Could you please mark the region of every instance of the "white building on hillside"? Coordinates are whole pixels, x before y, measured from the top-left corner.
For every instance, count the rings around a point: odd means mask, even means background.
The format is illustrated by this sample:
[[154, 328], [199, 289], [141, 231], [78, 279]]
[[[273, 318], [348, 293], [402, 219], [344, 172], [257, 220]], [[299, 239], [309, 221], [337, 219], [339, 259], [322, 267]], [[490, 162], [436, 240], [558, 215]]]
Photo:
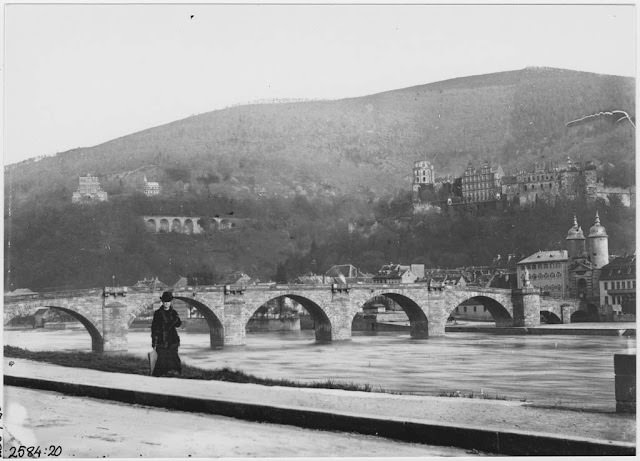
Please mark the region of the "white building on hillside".
[[147, 196], [155, 196], [160, 194], [160, 186], [158, 182], [151, 182], [147, 181], [147, 177], [145, 175], [144, 180], [144, 194]]

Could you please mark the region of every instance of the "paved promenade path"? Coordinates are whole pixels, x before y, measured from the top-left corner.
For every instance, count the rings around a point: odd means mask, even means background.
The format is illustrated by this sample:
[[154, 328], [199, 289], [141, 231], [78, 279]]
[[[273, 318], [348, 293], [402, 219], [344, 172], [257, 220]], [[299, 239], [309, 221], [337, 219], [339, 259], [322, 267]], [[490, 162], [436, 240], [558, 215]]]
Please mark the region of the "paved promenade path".
[[177, 378], [156, 378], [137, 375], [110, 373], [78, 368], [71, 368], [19, 359], [4, 358], [4, 376], [31, 378], [134, 392], [182, 396], [207, 400], [234, 402], [279, 408], [298, 409], [339, 414], [344, 414], [390, 420], [397, 420], [477, 429], [531, 433], [558, 437], [635, 443], [636, 426], [635, 415], [621, 415], [613, 413], [584, 412], [569, 410], [537, 408], [522, 402], [460, 398], [397, 395], [336, 390], [294, 388], [213, 381], [185, 380]]
[[223, 416], [163, 409], [84, 397], [73, 397], [55, 392], [5, 386], [5, 399], [10, 403], [5, 409], [5, 424], [4, 452], [11, 455], [11, 447], [60, 445], [62, 458], [139, 458], [220, 458], [255, 457], [281, 459], [285, 457], [391, 457], [468, 456], [476, 452], [466, 449], [410, 443], [367, 435], [300, 428], [295, 426], [248, 421]]

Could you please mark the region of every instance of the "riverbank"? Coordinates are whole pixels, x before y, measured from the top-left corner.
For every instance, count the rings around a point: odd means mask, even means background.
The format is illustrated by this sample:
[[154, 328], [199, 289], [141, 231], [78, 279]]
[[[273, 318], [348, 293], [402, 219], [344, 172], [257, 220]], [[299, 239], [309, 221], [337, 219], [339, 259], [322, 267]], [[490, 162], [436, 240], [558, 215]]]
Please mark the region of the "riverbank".
[[[127, 354], [111, 354], [79, 352], [43, 351], [31, 351], [26, 349], [10, 346], [4, 346], [4, 357], [48, 363], [66, 367], [91, 369], [104, 372], [132, 374], [145, 376], [149, 375], [149, 364], [146, 359]], [[240, 371], [227, 368], [208, 370], [186, 365], [182, 365], [181, 379], [208, 380], [258, 384], [270, 386], [301, 387], [335, 389], [366, 392], [371, 392], [372, 388], [368, 385], [337, 383], [329, 380], [312, 383], [303, 383], [290, 380], [261, 378]]]
[[[294, 332], [247, 334], [245, 346], [229, 346], [214, 350], [209, 348], [209, 334], [181, 333], [180, 355], [184, 364], [207, 370], [228, 368], [245, 372], [261, 378], [282, 379], [306, 383], [325, 381], [370, 385], [374, 390], [383, 389], [393, 393], [434, 396], [457, 391], [463, 394], [484, 394], [504, 396], [508, 399], [549, 406], [605, 411], [616, 411], [613, 354], [636, 349], [636, 337], [509, 335], [454, 333], [422, 340], [411, 339], [408, 333], [355, 333], [350, 341], [316, 344], [313, 330]], [[91, 353], [91, 338], [86, 331], [48, 330], [39, 329], [28, 331], [4, 331], [5, 344], [37, 351], [78, 352]], [[129, 331], [127, 353], [145, 362], [150, 348], [148, 331]]]
[[470, 321], [445, 326], [445, 332], [457, 332], [480, 333], [498, 334], [507, 335], [577, 335], [600, 336], [636, 336], [636, 324], [633, 322], [596, 322], [564, 324], [543, 324], [539, 326], [531, 327], [497, 327], [491, 322], [468, 322]]
[[536, 408], [521, 402], [401, 395], [322, 389], [307, 389], [211, 381], [201, 381], [172, 378], [160, 378], [64, 367], [20, 359], [4, 358], [5, 385], [14, 385], [159, 407], [218, 414], [244, 419], [320, 429], [371, 434], [413, 442], [455, 446], [495, 453], [518, 455], [631, 455], [635, 453], [635, 416]]

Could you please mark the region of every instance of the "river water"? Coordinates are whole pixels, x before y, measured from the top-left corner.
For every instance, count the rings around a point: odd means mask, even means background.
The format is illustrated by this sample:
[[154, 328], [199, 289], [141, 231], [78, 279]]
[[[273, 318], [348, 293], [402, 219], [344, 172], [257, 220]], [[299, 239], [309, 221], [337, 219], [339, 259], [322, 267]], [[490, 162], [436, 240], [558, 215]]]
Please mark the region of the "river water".
[[[247, 345], [214, 350], [208, 348], [209, 334], [182, 332], [180, 354], [184, 363], [203, 368], [231, 367], [260, 377], [283, 378], [307, 382], [331, 380], [347, 383], [370, 384], [374, 389], [420, 395], [438, 395], [445, 392], [478, 393], [541, 404], [608, 410], [615, 410], [613, 354], [637, 349], [635, 337], [567, 335], [532, 336], [522, 335], [494, 335], [482, 333], [449, 333], [445, 336], [416, 340], [401, 332], [380, 332], [374, 335], [354, 331], [352, 341], [316, 344], [312, 330], [247, 334]], [[33, 350], [74, 350], [91, 351], [91, 340], [85, 330], [54, 330], [39, 329], [4, 331], [4, 343]], [[130, 353], [143, 357], [150, 349], [150, 336], [147, 330], [131, 330], [128, 336]]]

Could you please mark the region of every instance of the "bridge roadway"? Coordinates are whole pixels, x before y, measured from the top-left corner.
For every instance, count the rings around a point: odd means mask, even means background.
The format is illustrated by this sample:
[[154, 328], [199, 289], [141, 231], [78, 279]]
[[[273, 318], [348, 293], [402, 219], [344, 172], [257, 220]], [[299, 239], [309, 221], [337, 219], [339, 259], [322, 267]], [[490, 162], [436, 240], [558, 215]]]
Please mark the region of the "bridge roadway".
[[[576, 301], [558, 300], [541, 297], [538, 288], [526, 288], [514, 290], [478, 287], [451, 287], [431, 288], [425, 284], [407, 284], [303, 285], [282, 285], [238, 287], [218, 286], [198, 287], [196, 291], [174, 291], [174, 297], [197, 309], [209, 324], [211, 348], [245, 344], [246, 326], [253, 314], [267, 302], [275, 298], [287, 297], [299, 303], [307, 310], [314, 320], [316, 341], [321, 342], [350, 339], [353, 319], [366, 302], [377, 296], [385, 296], [395, 301], [409, 317], [411, 338], [444, 335], [446, 321], [457, 306], [466, 301], [473, 300], [483, 305], [491, 313], [498, 327], [527, 327], [540, 325], [540, 311], [547, 311], [564, 323], [569, 323], [571, 316], [579, 307]], [[92, 350], [100, 352], [127, 351], [127, 332], [135, 317], [160, 305], [160, 291], [138, 291], [132, 288], [106, 287], [106, 288], [47, 293], [4, 298], [4, 325], [17, 316], [27, 316], [46, 308], [53, 308], [71, 315], [83, 324], [92, 338]]]

